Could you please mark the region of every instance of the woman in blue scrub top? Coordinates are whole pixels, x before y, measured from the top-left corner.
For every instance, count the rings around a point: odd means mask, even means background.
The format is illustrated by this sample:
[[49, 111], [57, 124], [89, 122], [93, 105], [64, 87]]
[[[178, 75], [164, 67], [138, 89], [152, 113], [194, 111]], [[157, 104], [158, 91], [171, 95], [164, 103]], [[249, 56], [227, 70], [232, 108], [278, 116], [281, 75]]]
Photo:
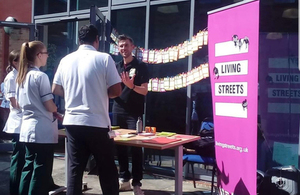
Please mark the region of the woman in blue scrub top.
[[19, 107], [22, 109], [22, 124], [20, 132], [20, 142], [24, 142], [26, 152], [25, 157], [25, 164], [23, 168], [21, 178], [19, 190], [20, 195], [48, 195], [48, 191], [49, 187], [53, 164], [54, 144], [58, 142], [58, 137], [57, 122], [52, 113], [57, 111], [57, 108], [53, 101], [53, 97], [48, 76], [39, 70], [39, 68], [46, 65], [48, 54], [47, 49], [41, 41], [23, 42], [21, 49], [19, 66], [19, 72], [16, 80], [17, 82], [16, 96]]
[[9, 104], [10, 110], [9, 116], [6, 122], [6, 124], [3, 130], [6, 133], [10, 134], [12, 138], [13, 150], [11, 158], [10, 175], [10, 195], [18, 195], [18, 192], [21, 174], [25, 161], [25, 151], [24, 144], [19, 141], [19, 137], [22, 120], [22, 114], [21, 110], [17, 105], [15, 97], [16, 85], [16, 78], [18, 73], [19, 65], [19, 60], [20, 52], [16, 50], [12, 50], [8, 56], [9, 64], [6, 69], [7, 73], [8, 73], [4, 80], [4, 84], [5, 98], [9, 99], [10, 105]]

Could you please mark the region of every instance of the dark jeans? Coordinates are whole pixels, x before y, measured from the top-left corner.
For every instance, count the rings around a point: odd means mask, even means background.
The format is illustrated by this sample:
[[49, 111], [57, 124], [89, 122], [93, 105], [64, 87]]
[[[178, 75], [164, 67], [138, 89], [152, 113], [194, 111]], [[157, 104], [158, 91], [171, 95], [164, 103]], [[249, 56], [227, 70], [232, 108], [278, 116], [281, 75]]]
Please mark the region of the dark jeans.
[[[140, 181], [142, 180], [143, 176], [143, 155], [142, 148], [140, 147], [132, 147], [128, 148], [127, 146], [117, 145], [117, 151], [120, 173], [119, 171], [120, 178], [124, 179], [124, 181], [128, 181], [131, 177], [131, 173], [129, 171], [128, 153], [128, 149], [131, 149], [132, 163], [132, 179], [133, 177], [132, 184], [134, 186], [140, 186], [142, 185]], [[121, 128], [130, 129], [136, 129], [136, 127], [137, 117], [126, 115], [113, 113], [113, 125], [120, 126]]]
[[12, 137], [13, 151], [11, 158], [10, 173], [10, 195], [18, 195], [19, 193], [19, 187], [22, 170], [24, 166], [25, 162], [25, 147], [24, 143], [20, 142], [19, 141], [19, 134], [11, 134]]
[[25, 164], [22, 172], [19, 190], [20, 195], [48, 195], [48, 190], [49, 188], [53, 165], [54, 144], [29, 143], [28, 143], [25, 143], [26, 154], [25, 157]]
[[82, 179], [83, 175], [89, 156], [93, 153], [97, 165], [100, 183], [102, 189], [103, 195], [119, 195], [119, 190], [118, 175], [117, 168], [114, 161], [114, 143], [113, 139], [109, 139], [108, 134], [108, 128], [101, 128], [86, 126], [66, 125], [67, 140], [68, 162], [68, 172], [67, 195], [82, 195]]

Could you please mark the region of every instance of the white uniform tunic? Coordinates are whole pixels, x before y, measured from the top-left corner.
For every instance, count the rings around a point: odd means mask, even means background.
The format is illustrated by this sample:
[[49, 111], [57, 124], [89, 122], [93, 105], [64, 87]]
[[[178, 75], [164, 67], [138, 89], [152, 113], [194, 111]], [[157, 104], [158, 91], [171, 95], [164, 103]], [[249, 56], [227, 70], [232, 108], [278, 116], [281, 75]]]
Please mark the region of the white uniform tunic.
[[[7, 133], [15, 133], [19, 134], [22, 122], [22, 113], [21, 109], [13, 108], [11, 104], [10, 105], [10, 113], [3, 131]], [[16, 88], [16, 79], [18, 72], [16, 69], [14, 69], [5, 77], [4, 84], [5, 97], [8, 99], [14, 97], [15, 97], [16, 93], [15, 94]]]
[[1, 85], [1, 91], [3, 95], [3, 97], [0, 107], [5, 108], [9, 108], [9, 103], [10, 105], [9, 99], [5, 97], [5, 93], [4, 82], [2, 82]]
[[121, 82], [120, 76], [117, 71], [113, 60], [109, 54], [103, 53], [96, 51], [94, 47], [89, 45], [81, 45], [78, 50], [68, 55], [61, 60], [54, 78], [53, 83], [62, 86], [64, 90], [65, 108], [65, 114], [63, 122], [63, 125], [79, 125], [106, 128], [111, 125], [110, 123], [108, 105], [108, 99], [107, 89], [114, 84]]
[[17, 100], [23, 112], [22, 123], [20, 134], [20, 142], [48, 143], [58, 143], [58, 133], [57, 120], [53, 120], [53, 114], [47, 111], [43, 104], [43, 102], [53, 99], [53, 97], [48, 76], [44, 73], [40, 71], [37, 67], [32, 67], [27, 74], [24, 83], [23, 87], [17, 85]]

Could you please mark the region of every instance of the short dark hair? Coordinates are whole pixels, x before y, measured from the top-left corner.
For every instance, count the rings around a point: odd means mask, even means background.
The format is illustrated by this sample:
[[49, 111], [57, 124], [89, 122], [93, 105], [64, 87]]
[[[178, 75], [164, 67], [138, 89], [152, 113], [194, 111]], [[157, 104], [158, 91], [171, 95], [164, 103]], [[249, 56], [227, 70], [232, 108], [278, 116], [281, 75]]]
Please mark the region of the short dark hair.
[[87, 24], [89, 25], [85, 25], [80, 28], [78, 36], [79, 38], [80, 43], [83, 44], [93, 44], [93, 43], [97, 38], [97, 37], [99, 34], [97, 28], [92, 24]]
[[133, 45], [134, 43], [134, 42], [132, 38], [124, 34], [118, 36], [118, 40], [129, 40]]

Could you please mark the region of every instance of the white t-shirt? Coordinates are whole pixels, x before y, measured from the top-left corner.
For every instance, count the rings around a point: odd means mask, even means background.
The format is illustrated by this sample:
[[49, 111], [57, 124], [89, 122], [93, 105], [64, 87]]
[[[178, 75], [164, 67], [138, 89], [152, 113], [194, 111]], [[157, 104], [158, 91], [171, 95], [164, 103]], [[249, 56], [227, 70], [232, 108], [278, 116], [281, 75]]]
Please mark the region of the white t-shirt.
[[[22, 122], [22, 113], [21, 109], [13, 108], [11, 104], [10, 105], [10, 113], [3, 131], [7, 133], [15, 133], [19, 134]], [[18, 72], [16, 69], [14, 69], [5, 77], [4, 81], [4, 85], [5, 97], [8, 99], [14, 97], [15, 97], [16, 91], [16, 79]]]
[[20, 133], [20, 141], [23, 142], [46, 143], [58, 143], [58, 131], [57, 120], [53, 120], [53, 115], [51, 112], [47, 111], [43, 104], [43, 102], [53, 99], [51, 88], [48, 76], [44, 73], [40, 71], [37, 67], [32, 67], [27, 74], [23, 86], [17, 86], [17, 93], [16, 97], [20, 107], [21, 107], [23, 113], [21, 130]]
[[90, 45], [81, 45], [78, 50], [66, 56], [61, 60], [54, 78], [53, 83], [62, 86], [64, 90], [65, 108], [65, 114], [63, 122], [63, 125], [79, 125], [106, 128], [111, 125], [110, 123], [108, 106], [109, 100], [107, 88], [122, 81], [116, 69], [115, 63], [109, 54], [96, 51], [94, 47]]

